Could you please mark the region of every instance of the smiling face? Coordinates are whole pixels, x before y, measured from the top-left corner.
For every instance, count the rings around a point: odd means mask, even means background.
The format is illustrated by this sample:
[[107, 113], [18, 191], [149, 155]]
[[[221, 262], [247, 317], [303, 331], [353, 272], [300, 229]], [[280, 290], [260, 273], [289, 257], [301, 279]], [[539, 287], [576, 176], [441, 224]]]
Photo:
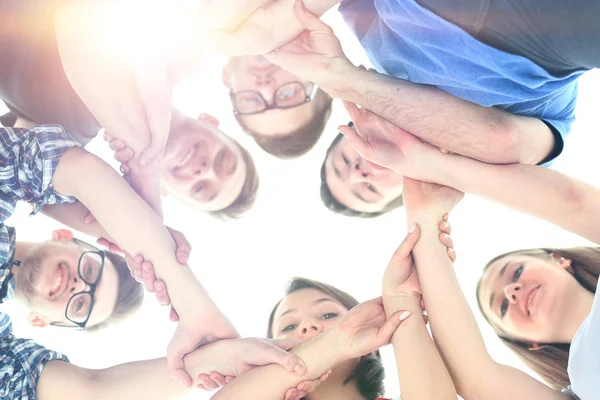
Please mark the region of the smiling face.
[[[91, 250], [71, 241], [49, 241], [41, 244], [32, 249], [23, 260], [15, 279], [16, 290], [28, 298], [30, 304], [31, 312], [29, 319], [32, 324], [38, 326], [45, 326], [50, 323], [57, 323], [65, 325], [76, 325], [65, 318], [65, 310], [72, 296], [80, 292], [89, 290], [90, 286], [83, 281], [78, 272], [79, 261], [83, 252]], [[118, 276], [114, 266], [109, 259], [105, 257], [104, 265], [96, 287], [91, 314], [85, 327], [91, 327], [104, 321], [113, 313], [118, 293]], [[100, 267], [96, 263], [96, 258], [85, 256], [83, 260], [83, 269], [86, 279], [91, 278], [95, 281], [94, 272]], [[74, 301], [70, 303], [71, 315], [82, 323], [87, 315], [82, 315], [86, 305], [79, 301]]]
[[183, 122], [172, 127], [165, 152], [163, 166], [163, 187], [166, 192], [193, 204], [193, 206], [204, 211], [218, 211], [226, 208], [234, 202], [240, 194], [244, 185], [246, 177], [246, 166], [239, 145], [218, 130], [218, 122], [212, 116], [201, 121], [184, 117]]
[[290, 294], [283, 299], [275, 310], [272, 328], [272, 333], [274, 338], [293, 338], [301, 341], [306, 342], [319, 335], [332, 327], [339, 322], [339, 317], [349, 311], [334, 298], [318, 290], [310, 288], [306, 288], [294, 292]]
[[333, 196], [342, 204], [352, 210], [367, 213], [374, 213], [383, 211], [389, 203], [401, 196], [403, 176], [391, 170], [381, 167], [363, 159], [352, 146], [344, 136], [330, 150], [325, 161], [325, 175], [326, 183]]
[[510, 338], [538, 343], [550, 343], [559, 341], [565, 314], [569, 315], [572, 305], [569, 301], [580, 291], [585, 290], [565, 268], [571, 263], [566, 260], [560, 261], [547, 254], [535, 256], [516, 253], [508, 255], [492, 262], [482, 277], [477, 295], [483, 312], [490, 322]]
[[[234, 93], [249, 91], [259, 92], [269, 106], [276, 101], [279, 105], [284, 107], [288, 104], [296, 104], [302, 101], [313, 88], [313, 84], [296, 76], [272, 63], [262, 56], [232, 57], [223, 71], [223, 80], [225, 85]], [[280, 136], [306, 125], [314, 117], [316, 101], [309, 101], [297, 106], [289, 108], [278, 108], [252, 115], [239, 115], [240, 122], [250, 131], [258, 133], [263, 136]], [[241, 96], [240, 101], [247, 103], [254, 99], [247, 96]], [[292, 83], [297, 81], [299, 85], [287, 85]]]

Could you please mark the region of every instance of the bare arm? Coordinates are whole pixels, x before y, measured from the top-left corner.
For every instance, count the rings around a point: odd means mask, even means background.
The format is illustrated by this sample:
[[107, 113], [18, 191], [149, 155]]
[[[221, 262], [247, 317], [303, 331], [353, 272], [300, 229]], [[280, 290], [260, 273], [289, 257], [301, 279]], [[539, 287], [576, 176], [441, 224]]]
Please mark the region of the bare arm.
[[540, 119], [514, 115], [500, 109], [481, 106], [459, 98], [432, 86], [418, 84], [347, 65], [341, 69], [342, 73], [331, 74], [332, 81], [321, 84], [323, 88], [335, 97], [358, 104], [427, 142], [455, 153], [483, 161], [497, 164], [518, 163], [537, 164], [546, 158], [554, 148], [555, 140], [551, 131]]
[[41, 211], [46, 215], [63, 224], [71, 228], [90, 236], [98, 238], [102, 237], [110, 241], [112, 240], [102, 226], [96, 221], [88, 223], [84, 222], [86, 216], [88, 215], [89, 211], [83, 204], [79, 202], [67, 204], [48, 204], [43, 207]]
[[456, 390], [449, 373], [435, 344], [427, 331], [425, 321], [418, 316], [423, 313], [418, 300], [408, 297], [404, 299], [394, 299], [384, 300], [386, 314], [390, 315], [396, 310], [409, 310], [414, 317], [407, 319], [402, 328], [397, 330], [392, 339], [401, 391], [401, 399], [406, 400], [440, 400], [457, 399]]
[[412, 178], [435, 183], [455, 188], [463, 192], [478, 195], [525, 213], [539, 217], [596, 243], [600, 243], [600, 213], [600, 189], [571, 178], [556, 171], [537, 166], [519, 164], [505, 165], [496, 165], [480, 162], [463, 156], [444, 154], [431, 146], [423, 144], [419, 152], [415, 152], [409, 167], [400, 169]]
[[493, 361], [488, 353], [479, 329], [454, 273], [453, 266], [447, 255], [445, 246], [438, 239], [438, 223], [444, 212], [433, 208], [420, 213], [409, 213], [409, 219], [421, 226], [421, 237], [413, 252], [433, 334], [438, 348], [451, 374], [459, 394], [466, 400], [478, 399], [497, 400], [511, 399], [516, 400], [526, 400], [536, 398], [565, 400], [566, 396], [549, 388], [530, 376], [514, 368], [501, 365]]

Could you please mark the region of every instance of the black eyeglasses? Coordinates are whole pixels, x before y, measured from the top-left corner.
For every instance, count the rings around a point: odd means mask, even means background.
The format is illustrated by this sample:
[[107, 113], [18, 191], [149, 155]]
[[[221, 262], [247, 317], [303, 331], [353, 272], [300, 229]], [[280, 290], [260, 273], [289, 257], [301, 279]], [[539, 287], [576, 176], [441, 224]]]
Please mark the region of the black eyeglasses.
[[286, 109], [296, 107], [312, 101], [315, 97], [319, 86], [313, 83], [310, 94], [302, 83], [295, 81], [284, 84], [275, 91], [271, 104], [269, 104], [259, 92], [248, 90], [235, 93], [230, 92], [230, 96], [234, 107], [234, 114], [239, 115], [250, 115], [262, 113], [269, 110], [276, 109]]
[[90, 250], [84, 251], [79, 258], [78, 267], [78, 276], [89, 286], [89, 290], [76, 293], [72, 295], [67, 304], [65, 311], [65, 316], [68, 321], [72, 322], [75, 326], [69, 324], [57, 323], [51, 323], [52, 326], [84, 329], [90, 317], [94, 303], [94, 296], [97, 285], [101, 278], [104, 266], [105, 252], [85, 242], [75, 239], [75, 243]]

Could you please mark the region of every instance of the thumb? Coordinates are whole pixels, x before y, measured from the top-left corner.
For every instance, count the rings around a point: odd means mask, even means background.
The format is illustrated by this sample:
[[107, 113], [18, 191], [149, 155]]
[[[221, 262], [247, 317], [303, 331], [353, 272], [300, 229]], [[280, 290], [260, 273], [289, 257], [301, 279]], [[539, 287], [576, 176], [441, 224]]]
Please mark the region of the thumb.
[[294, 354], [290, 353], [275, 345], [267, 342], [262, 342], [264, 346], [260, 351], [254, 364], [259, 366], [262, 365], [276, 364], [280, 365], [288, 371], [293, 373], [298, 376], [302, 376], [307, 372], [307, 368], [303, 361], [299, 357]]
[[396, 250], [392, 257], [392, 261], [397, 262], [403, 261], [408, 258], [415, 245], [418, 241], [420, 237], [420, 228], [418, 224], [414, 224], [404, 240]]
[[181, 324], [180, 323], [172, 339], [167, 348], [167, 360], [168, 368], [171, 376], [189, 388], [192, 384], [192, 380], [184, 367], [183, 357], [194, 350], [198, 344], [192, 339], [194, 337], [186, 336], [181, 328]]
[[349, 126], [345, 125], [342, 125], [338, 127], [339, 132], [342, 133], [352, 146], [363, 158], [368, 159], [368, 146], [366, 142], [363, 137], [358, 134], [356, 130]]
[[296, 0], [294, 4], [294, 13], [296, 17], [306, 30], [310, 31], [325, 30], [331, 30], [331, 28], [308, 10], [306, 8], [303, 0]]
[[376, 341], [379, 347], [383, 346], [389, 343], [393, 335], [396, 331], [402, 322], [406, 320], [411, 315], [410, 311], [401, 310], [396, 312], [391, 315], [385, 323], [380, 329], [378, 333]]
[[87, 212], [89, 213], [85, 216], [84, 221], [85, 224], [88, 224], [93, 222], [97, 220], [96, 219], [92, 213], [93, 212]]

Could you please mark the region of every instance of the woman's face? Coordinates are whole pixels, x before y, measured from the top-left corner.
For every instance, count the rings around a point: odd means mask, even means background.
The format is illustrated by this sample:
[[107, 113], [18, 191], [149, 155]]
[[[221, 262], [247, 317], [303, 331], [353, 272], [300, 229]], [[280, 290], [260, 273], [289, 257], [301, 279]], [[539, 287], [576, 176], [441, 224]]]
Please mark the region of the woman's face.
[[571, 261], [556, 259], [550, 255], [531, 256], [520, 254], [511, 254], [493, 262], [482, 277], [480, 287], [477, 294], [483, 311], [487, 318], [507, 336], [511, 338], [538, 343], [549, 343], [559, 341], [562, 322], [572, 306], [569, 302], [579, 290], [585, 290], [566, 269]]
[[338, 322], [340, 317], [349, 311], [332, 297], [318, 290], [306, 288], [292, 293], [283, 299], [275, 311], [272, 328], [272, 333], [274, 338], [293, 338], [304, 342], [308, 341], [334, 326]]

